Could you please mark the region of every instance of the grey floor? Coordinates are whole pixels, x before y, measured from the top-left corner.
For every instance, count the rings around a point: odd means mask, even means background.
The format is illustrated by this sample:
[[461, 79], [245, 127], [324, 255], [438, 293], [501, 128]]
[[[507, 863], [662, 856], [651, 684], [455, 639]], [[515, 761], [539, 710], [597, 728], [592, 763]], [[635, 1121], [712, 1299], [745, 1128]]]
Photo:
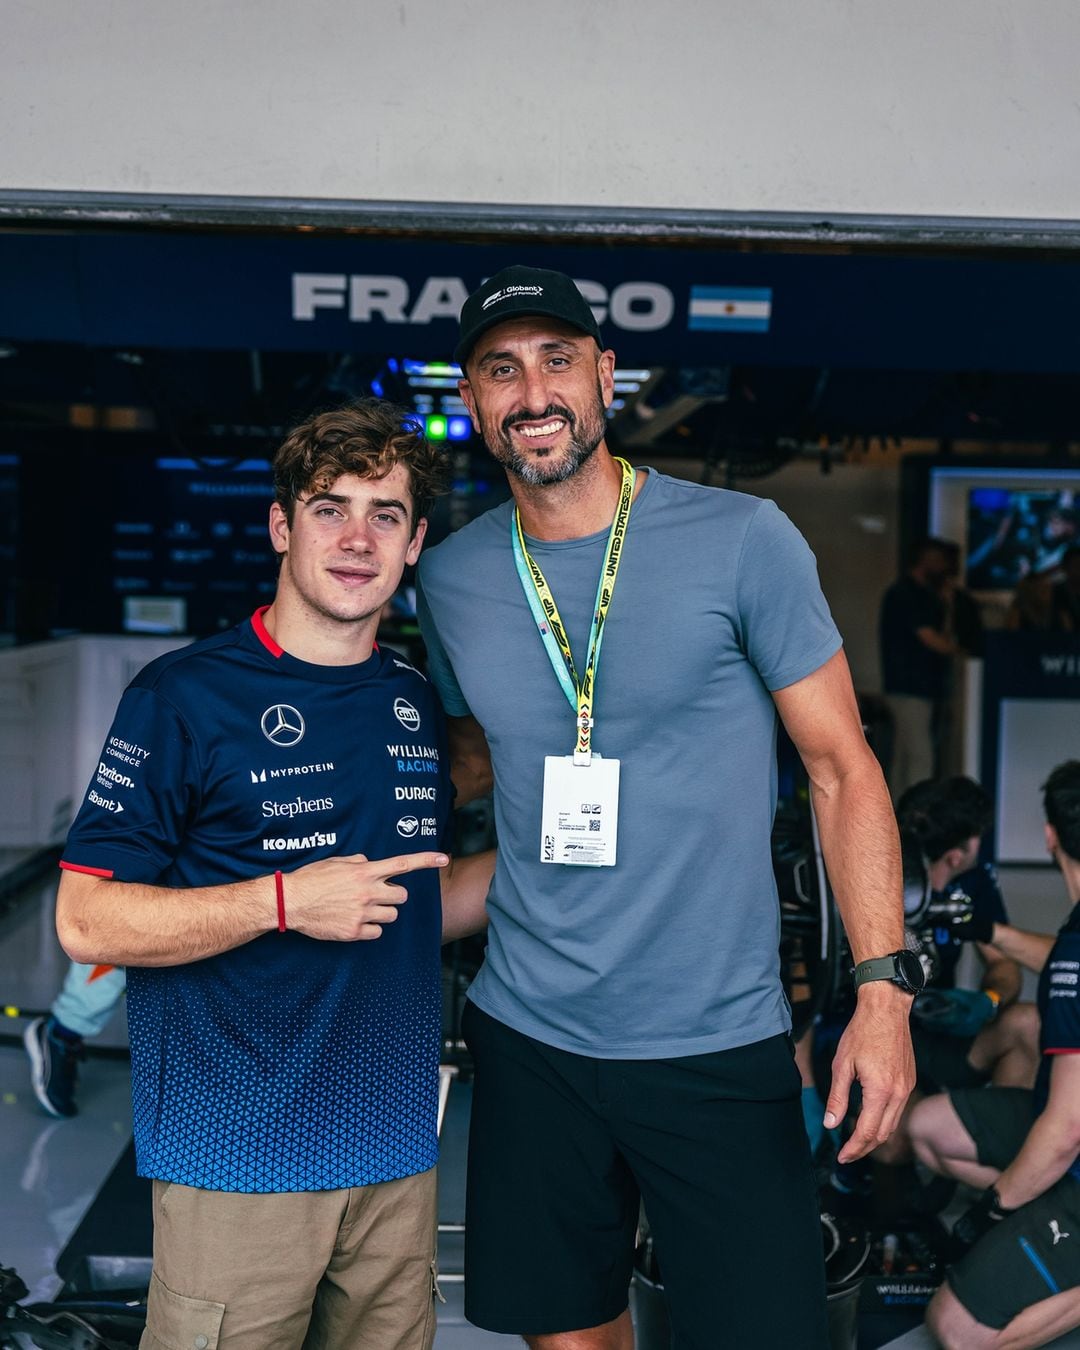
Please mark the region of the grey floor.
[[[0, 1054], [0, 1265], [14, 1267], [28, 1286], [31, 1301], [51, 1299], [61, 1284], [55, 1272], [56, 1259], [87, 1211], [131, 1135], [129, 1069], [126, 1060], [91, 1057], [80, 1067], [79, 1115], [69, 1122], [52, 1119], [40, 1110], [29, 1084], [27, 1061], [20, 1042], [8, 1043], [26, 1024], [14, 1011], [32, 1011], [48, 1007], [68, 966], [56, 940], [53, 924], [55, 881], [52, 875], [28, 889], [0, 920], [0, 1031], [5, 1034]], [[446, 1301], [439, 1309], [438, 1350], [490, 1350], [522, 1344], [519, 1338], [486, 1333], [467, 1324], [462, 1310], [463, 1286], [454, 1276], [462, 1270], [461, 1237], [450, 1234], [440, 1239], [440, 1265], [446, 1275], [441, 1288]], [[456, 1084], [451, 1089], [443, 1131], [443, 1164], [440, 1170], [440, 1221], [461, 1222], [464, 1215], [464, 1162], [470, 1089]], [[122, 1005], [97, 1045], [119, 1047], [127, 1045], [126, 1020]], [[0, 854], [0, 866], [13, 859]]]
[[[124, 1059], [92, 1058], [83, 1066], [79, 1096], [80, 1114], [74, 1121], [55, 1121], [41, 1112], [30, 1090], [25, 1056], [17, 1039], [0, 1047], [0, 1265], [15, 1267], [29, 1287], [32, 1300], [52, 1298], [60, 1285], [54, 1269], [57, 1257], [93, 1201], [106, 1176], [131, 1136], [128, 1065]], [[0, 916], [0, 1027], [7, 1041], [18, 1036], [26, 1022], [16, 1012], [47, 1007], [67, 970], [53, 930], [54, 875], [50, 874], [30, 888]], [[461, 1238], [451, 1234], [440, 1239], [440, 1258], [446, 1302], [439, 1310], [438, 1350], [483, 1350], [522, 1345], [518, 1338], [482, 1332], [466, 1323], [462, 1310], [462, 1284], [452, 1276], [461, 1272]], [[456, 1083], [451, 1089], [443, 1130], [440, 1172], [440, 1219], [460, 1223], [464, 1212], [465, 1137], [468, 1123], [469, 1088]], [[1016, 923], [1046, 930], [1058, 926], [1064, 917], [1058, 878], [1046, 869], [1013, 869], [1001, 877]], [[920, 1329], [891, 1342], [889, 1350], [917, 1350], [934, 1344]], [[100, 1043], [114, 1046], [126, 1046], [126, 1023], [121, 1009]], [[1080, 1350], [1080, 1332], [1054, 1342], [1056, 1347]], [[8, 859], [0, 853], [0, 876]]]

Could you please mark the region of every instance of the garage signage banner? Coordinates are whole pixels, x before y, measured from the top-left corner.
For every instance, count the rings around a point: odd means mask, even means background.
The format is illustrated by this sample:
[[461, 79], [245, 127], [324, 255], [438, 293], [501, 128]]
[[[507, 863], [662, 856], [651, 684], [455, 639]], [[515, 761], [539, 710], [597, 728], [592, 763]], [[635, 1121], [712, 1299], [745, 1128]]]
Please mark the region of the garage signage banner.
[[621, 364], [759, 364], [869, 368], [1069, 371], [1080, 365], [1074, 318], [1080, 311], [1080, 263], [1054, 260], [735, 252], [710, 249], [453, 244], [321, 235], [266, 235], [155, 230], [66, 232], [0, 231], [0, 339], [75, 342], [95, 346], [379, 352], [428, 360], [448, 360], [455, 344], [457, 315], [466, 295], [488, 275], [515, 261], [565, 270], [579, 282]]

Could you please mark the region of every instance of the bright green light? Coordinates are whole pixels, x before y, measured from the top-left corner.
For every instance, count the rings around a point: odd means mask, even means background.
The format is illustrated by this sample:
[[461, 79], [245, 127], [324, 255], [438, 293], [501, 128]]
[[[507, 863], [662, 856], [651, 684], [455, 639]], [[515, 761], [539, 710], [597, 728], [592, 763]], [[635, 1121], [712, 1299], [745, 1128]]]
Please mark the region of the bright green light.
[[433, 415], [426, 418], [426, 433], [429, 440], [436, 441], [446, 440], [447, 435], [447, 419], [440, 415]]

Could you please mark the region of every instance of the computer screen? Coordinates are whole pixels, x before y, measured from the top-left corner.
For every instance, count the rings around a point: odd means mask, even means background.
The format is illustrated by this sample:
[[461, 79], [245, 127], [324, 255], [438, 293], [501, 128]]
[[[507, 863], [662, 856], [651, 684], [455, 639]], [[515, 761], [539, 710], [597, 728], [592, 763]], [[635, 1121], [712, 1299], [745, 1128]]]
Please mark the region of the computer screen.
[[982, 486], [969, 489], [966, 532], [966, 586], [977, 591], [1011, 590], [1026, 577], [1052, 572], [1059, 566], [1065, 549], [1080, 542], [1080, 494], [1069, 488], [1016, 489], [1002, 486]]

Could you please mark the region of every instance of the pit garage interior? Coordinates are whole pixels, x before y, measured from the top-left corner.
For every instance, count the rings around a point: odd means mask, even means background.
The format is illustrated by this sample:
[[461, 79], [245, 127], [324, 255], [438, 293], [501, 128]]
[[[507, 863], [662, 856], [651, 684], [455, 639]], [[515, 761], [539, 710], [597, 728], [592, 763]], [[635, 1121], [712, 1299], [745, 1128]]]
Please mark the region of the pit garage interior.
[[[152, 656], [240, 621], [274, 589], [266, 532], [270, 457], [288, 426], [311, 411], [371, 392], [408, 405], [452, 454], [454, 485], [432, 514], [433, 543], [508, 495], [461, 405], [451, 355], [460, 303], [479, 280], [514, 261], [558, 268], [577, 279], [618, 359], [607, 443], [638, 466], [774, 499], [808, 538], [845, 644], [875, 750], [887, 757], [877, 633], [878, 604], [912, 541], [926, 532], [954, 539], [984, 626], [979, 652], [957, 664], [947, 768], [978, 777], [998, 803], [984, 855], [998, 865], [1014, 923], [1053, 932], [1064, 918], [1060, 882], [1043, 857], [1036, 786], [1080, 731], [1080, 636], [1015, 634], [1007, 624], [1018, 571], [977, 569], [980, 545], [1025, 494], [1044, 513], [1055, 504], [1080, 522], [1079, 346], [1080, 268], [1069, 232], [973, 230], [943, 223], [767, 224], [724, 231], [563, 227], [536, 217], [517, 235], [502, 222], [385, 222], [274, 209], [191, 213], [167, 205], [123, 221], [99, 203], [80, 211], [3, 217], [0, 236], [0, 712], [4, 733], [0, 823], [1, 1174], [7, 1201], [0, 1265], [16, 1267], [36, 1301], [134, 1286], [149, 1264], [147, 1195], [133, 1174], [123, 1008], [81, 1066], [78, 1119], [51, 1120], [39, 1112], [29, 1087], [21, 1028], [49, 1004], [67, 967], [51, 926], [56, 860], [123, 684]], [[818, 858], [798, 765], [783, 762], [775, 852], [796, 1016], [803, 1024], [828, 1009], [846, 979], [843, 944]], [[479, 951], [465, 943], [445, 957], [447, 1062], [453, 1066], [443, 1126], [440, 1347], [461, 1350], [519, 1342], [469, 1327], [461, 1313], [461, 1231], [469, 1063], [455, 1037], [459, 1002]], [[889, 1228], [871, 1222], [865, 1259], [836, 1304], [838, 1346], [924, 1346], [920, 1308], [936, 1281], [932, 1244], [889, 1246]], [[385, 638], [422, 660], [411, 590], [401, 590]], [[642, 1350], [665, 1346], [644, 1281], [635, 1304]], [[481, 807], [459, 819], [459, 843], [468, 850], [488, 837], [491, 822]]]

